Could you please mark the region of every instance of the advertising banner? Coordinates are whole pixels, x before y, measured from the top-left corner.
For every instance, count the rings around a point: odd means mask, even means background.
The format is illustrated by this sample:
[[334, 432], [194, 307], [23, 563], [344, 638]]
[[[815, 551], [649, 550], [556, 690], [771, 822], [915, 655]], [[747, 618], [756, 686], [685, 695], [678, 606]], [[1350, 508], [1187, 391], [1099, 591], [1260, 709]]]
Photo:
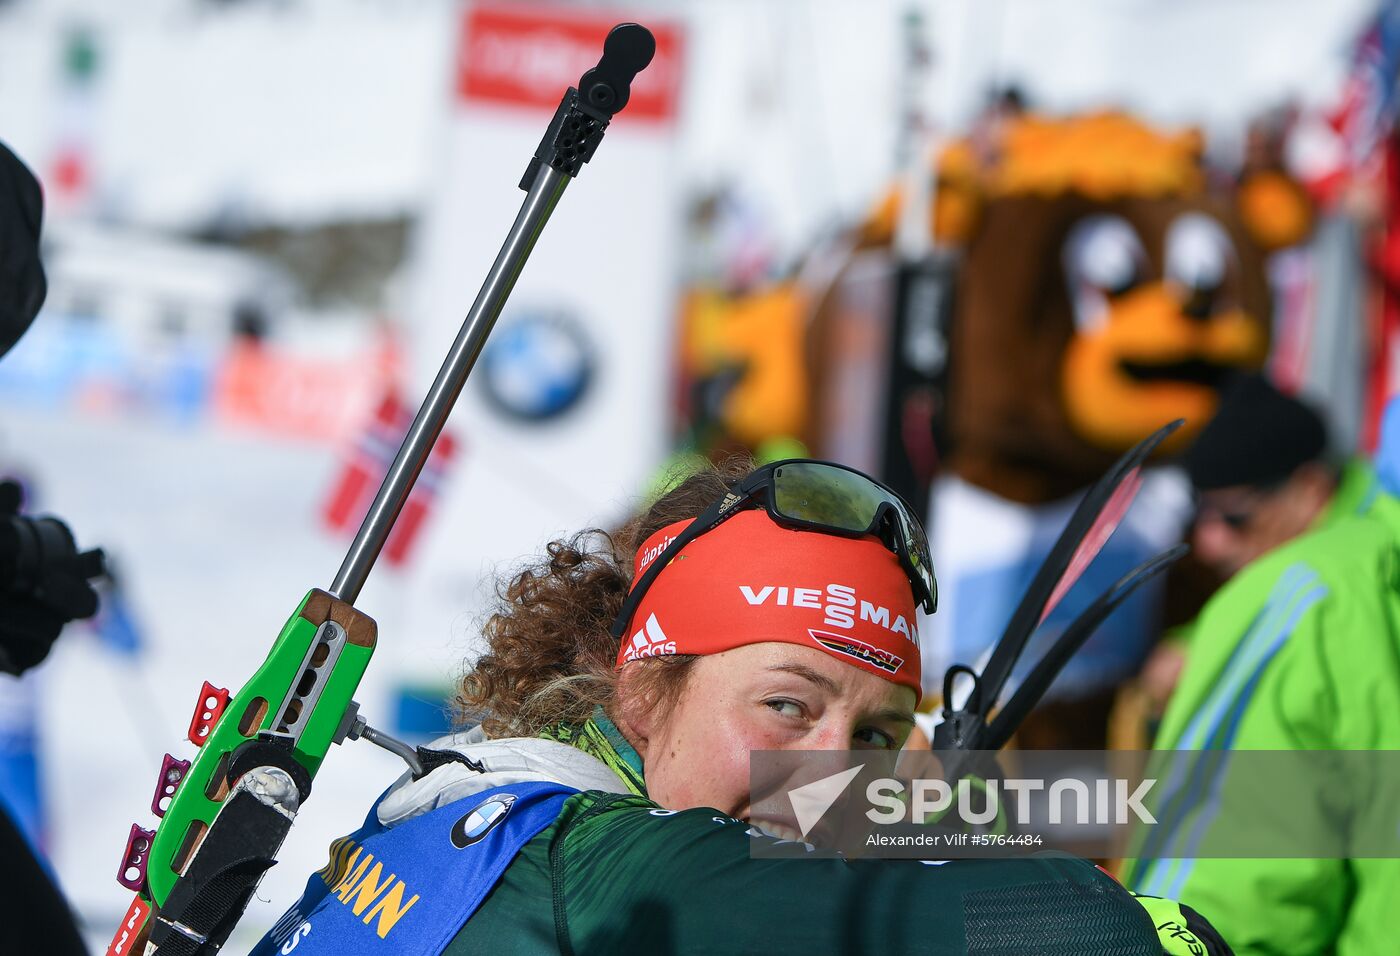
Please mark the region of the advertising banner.
[[525, 195], [517, 186], [564, 91], [598, 61], [607, 32], [619, 22], [640, 21], [656, 35], [657, 55], [632, 85], [628, 106], [614, 118], [596, 155], [567, 189], [524, 270], [447, 426], [473, 450], [445, 479], [404, 572], [403, 597], [394, 596], [419, 647], [411, 652], [415, 674], [455, 673], [497, 569], [539, 550], [547, 540], [571, 530], [618, 525], [666, 453], [679, 218], [675, 155], [684, 44], [680, 27], [635, 11], [512, 3], [467, 5], [463, 9], [438, 177], [418, 236], [410, 329], [411, 376], [405, 399], [416, 405], [439, 368]]

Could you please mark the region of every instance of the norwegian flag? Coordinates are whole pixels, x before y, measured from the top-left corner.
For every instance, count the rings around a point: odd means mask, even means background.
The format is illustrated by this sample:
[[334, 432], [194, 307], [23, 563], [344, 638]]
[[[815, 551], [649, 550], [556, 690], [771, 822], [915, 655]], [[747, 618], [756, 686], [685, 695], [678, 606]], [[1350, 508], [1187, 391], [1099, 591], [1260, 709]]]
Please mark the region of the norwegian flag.
[[[396, 393], [391, 392], [384, 397], [365, 431], [356, 442], [327, 499], [322, 513], [326, 526], [334, 532], [349, 535], [358, 530], [412, 422], [413, 412], [403, 404]], [[383, 556], [395, 567], [406, 562], [430, 512], [432, 504], [457, 455], [458, 443], [452, 435], [444, 432], [437, 441], [386, 541]]]
[[1350, 69], [1337, 106], [1299, 140], [1309, 148], [1296, 150], [1300, 174], [1315, 200], [1325, 209], [1336, 206], [1353, 184], [1370, 184], [1381, 198], [1383, 225], [1380, 237], [1372, 241], [1367, 256], [1378, 280], [1366, 314], [1368, 354], [1360, 373], [1365, 379], [1362, 438], [1363, 449], [1373, 449], [1386, 397], [1396, 390], [1400, 363], [1400, 165], [1395, 128], [1400, 102], [1400, 0], [1383, 0], [1376, 14], [1356, 42]]
[[1397, 89], [1397, 73], [1400, 69], [1400, 2], [1391, 0], [1385, 4], [1357, 42], [1351, 69], [1342, 92], [1341, 101], [1329, 116], [1329, 123], [1345, 143], [1347, 165], [1353, 170], [1361, 169], [1374, 159], [1378, 146], [1391, 127], [1395, 117]]

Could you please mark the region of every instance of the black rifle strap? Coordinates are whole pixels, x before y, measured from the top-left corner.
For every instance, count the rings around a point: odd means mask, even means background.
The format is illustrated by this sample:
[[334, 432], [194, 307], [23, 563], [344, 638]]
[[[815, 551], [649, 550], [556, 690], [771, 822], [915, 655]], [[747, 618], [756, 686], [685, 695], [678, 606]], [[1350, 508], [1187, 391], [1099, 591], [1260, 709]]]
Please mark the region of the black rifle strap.
[[418, 746], [416, 752], [422, 768], [422, 772], [413, 776], [415, 780], [421, 779], [440, 767], [453, 763], [461, 763], [475, 773], [485, 773], [486, 769], [483, 764], [473, 760], [458, 752], [450, 750], [435, 750], [422, 746]]
[[217, 952], [241, 915], [264, 872], [275, 862], [275, 855], [291, 826], [292, 820], [248, 791], [236, 791], [223, 806], [181, 879], [175, 885], [153, 924], [150, 941], [156, 945], [159, 956], [200, 956]]

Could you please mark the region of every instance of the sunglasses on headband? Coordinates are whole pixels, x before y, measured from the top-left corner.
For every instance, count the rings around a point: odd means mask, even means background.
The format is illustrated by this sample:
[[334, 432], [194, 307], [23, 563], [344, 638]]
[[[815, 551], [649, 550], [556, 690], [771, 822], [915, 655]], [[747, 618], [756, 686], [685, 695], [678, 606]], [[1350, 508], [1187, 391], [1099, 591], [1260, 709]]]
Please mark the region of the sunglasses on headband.
[[763, 506], [774, 523], [787, 527], [813, 530], [850, 538], [874, 533], [900, 560], [919, 604], [929, 614], [937, 607], [937, 587], [925, 532], [907, 503], [893, 490], [852, 468], [829, 462], [806, 459], [791, 459], [764, 465], [740, 481], [724, 498], [710, 506], [685, 528], [663, 552], [654, 559], [633, 586], [611, 630], [619, 639], [627, 630], [639, 604], [656, 577], [685, 546], [739, 512], [757, 506]]

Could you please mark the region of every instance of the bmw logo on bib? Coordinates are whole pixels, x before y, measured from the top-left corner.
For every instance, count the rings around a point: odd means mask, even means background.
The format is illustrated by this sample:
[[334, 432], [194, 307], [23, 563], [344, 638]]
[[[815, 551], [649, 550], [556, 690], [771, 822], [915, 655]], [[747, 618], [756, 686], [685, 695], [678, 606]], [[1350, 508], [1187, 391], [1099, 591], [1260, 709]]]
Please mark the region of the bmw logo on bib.
[[593, 377], [594, 361], [591, 347], [580, 324], [565, 312], [520, 313], [496, 332], [483, 353], [481, 371], [487, 397], [498, 410], [514, 418], [529, 421], [543, 421], [562, 415], [583, 397]]
[[459, 849], [463, 849], [480, 841], [496, 826], [506, 818], [517, 797], [511, 794], [498, 794], [488, 799], [461, 818], [453, 825], [450, 836], [452, 844]]

